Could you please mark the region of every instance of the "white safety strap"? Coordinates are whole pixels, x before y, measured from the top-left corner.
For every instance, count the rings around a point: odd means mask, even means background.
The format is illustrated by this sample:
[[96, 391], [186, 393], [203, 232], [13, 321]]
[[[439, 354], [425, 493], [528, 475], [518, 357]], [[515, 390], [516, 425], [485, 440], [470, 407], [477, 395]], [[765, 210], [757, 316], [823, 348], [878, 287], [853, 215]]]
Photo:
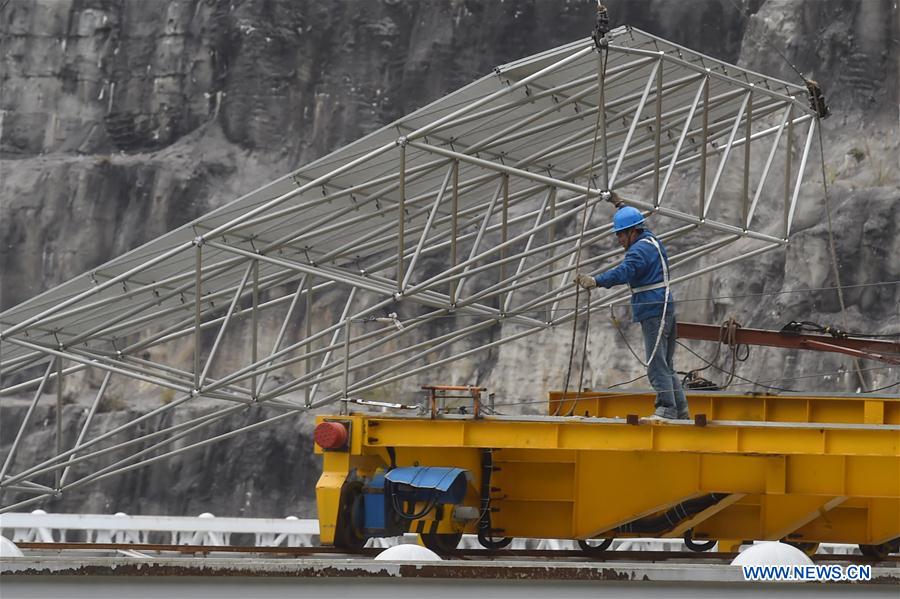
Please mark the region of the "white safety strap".
[[668, 284], [664, 281], [662, 281], [657, 283], [643, 286], [635, 287], [631, 287], [631, 293], [638, 293], [646, 291], [665, 288]]
[[665, 292], [662, 314], [654, 347], [646, 363], [638, 356], [632, 352], [638, 360], [646, 367], [652, 362], [659, 347], [665, 323], [668, 302], [670, 294], [669, 274], [667, 264], [658, 241], [653, 237], [648, 237], [640, 240], [649, 243], [654, 246], [658, 253], [660, 260], [663, 273], [663, 281], [657, 283], [639, 287], [631, 288], [632, 294], [655, 289], [664, 288]]

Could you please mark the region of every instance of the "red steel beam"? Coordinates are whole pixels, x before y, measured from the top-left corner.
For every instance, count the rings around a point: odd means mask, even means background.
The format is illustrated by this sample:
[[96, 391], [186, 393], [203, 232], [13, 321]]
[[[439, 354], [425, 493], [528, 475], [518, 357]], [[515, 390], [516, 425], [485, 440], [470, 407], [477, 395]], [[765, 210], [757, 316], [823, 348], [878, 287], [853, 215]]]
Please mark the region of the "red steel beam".
[[[740, 344], [843, 353], [858, 357], [896, 364], [900, 364], [900, 342], [877, 339], [853, 337], [839, 337], [810, 333], [787, 333], [776, 331], [744, 328], [738, 327], [735, 331], [735, 342]], [[677, 327], [677, 337], [684, 339], [719, 341], [723, 338], [722, 327], [718, 325], [678, 322]]]

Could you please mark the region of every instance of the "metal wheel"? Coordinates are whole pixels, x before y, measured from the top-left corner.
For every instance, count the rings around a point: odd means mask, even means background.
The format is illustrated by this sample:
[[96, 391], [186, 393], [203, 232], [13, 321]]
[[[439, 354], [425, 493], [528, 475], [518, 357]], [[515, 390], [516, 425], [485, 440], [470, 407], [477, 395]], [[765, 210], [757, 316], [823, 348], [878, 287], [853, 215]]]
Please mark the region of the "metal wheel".
[[505, 548], [512, 542], [513, 538], [509, 537], [495, 538], [486, 536], [483, 532], [479, 532], [477, 536], [479, 543], [485, 548], [491, 550], [496, 550]]
[[357, 552], [363, 548], [367, 539], [362, 532], [363, 513], [362, 494], [362, 484], [358, 482], [345, 483], [341, 493], [334, 543], [336, 547], [352, 552]]
[[895, 540], [876, 545], [859, 544], [859, 548], [863, 556], [880, 560], [887, 558], [890, 553], [895, 553], [900, 551], [900, 539], [895, 539]]
[[[588, 555], [596, 555], [605, 552], [611, 545], [614, 539], [612, 538], [603, 538], [605, 539], [596, 539], [578, 540], [577, 543], [583, 552]], [[599, 540], [599, 544], [593, 545], [592, 546], [591, 541], [596, 541]]]
[[462, 533], [438, 534], [440, 533], [422, 533], [420, 537], [424, 546], [429, 549], [440, 555], [450, 554], [455, 552], [462, 538]]
[[716, 540], [708, 540], [704, 542], [695, 542], [692, 537], [692, 529], [685, 532], [683, 539], [687, 548], [695, 552], [705, 552], [714, 548], [717, 542]]
[[804, 552], [808, 556], [813, 556], [817, 551], [819, 547], [819, 543], [815, 542], [800, 542], [782, 541], [787, 544], [797, 548]]

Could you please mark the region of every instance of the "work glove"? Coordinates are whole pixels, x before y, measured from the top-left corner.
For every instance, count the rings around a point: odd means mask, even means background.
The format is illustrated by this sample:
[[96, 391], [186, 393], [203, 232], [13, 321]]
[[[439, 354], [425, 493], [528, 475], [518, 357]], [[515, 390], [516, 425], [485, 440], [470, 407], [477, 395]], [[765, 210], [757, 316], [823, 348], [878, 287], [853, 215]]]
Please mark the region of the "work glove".
[[589, 290], [597, 287], [596, 280], [592, 276], [585, 274], [577, 274], [576, 277], [575, 282], [583, 288]]

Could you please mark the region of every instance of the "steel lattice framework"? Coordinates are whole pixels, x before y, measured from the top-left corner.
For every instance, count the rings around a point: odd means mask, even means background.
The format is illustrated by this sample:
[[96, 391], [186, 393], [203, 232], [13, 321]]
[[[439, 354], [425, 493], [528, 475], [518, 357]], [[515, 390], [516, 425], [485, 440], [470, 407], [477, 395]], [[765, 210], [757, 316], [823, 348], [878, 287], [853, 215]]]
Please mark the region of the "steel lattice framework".
[[[608, 222], [614, 208], [601, 199], [601, 189], [616, 189], [646, 214], [655, 233], [668, 244], [675, 283], [787, 244], [817, 120], [805, 88], [735, 67], [625, 26], [610, 32], [606, 63], [592, 40], [583, 40], [496, 68], [495, 72], [347, 146], [131, 252], [2, 313], [2, 396], [34, 392], [32, 403], [1, 469], [0, 488], [19, 498], [7, 510], [184, 450], [173, 443], [249, 406], [263, 403], [285, 411], [262, 422], [188, 446], [195, 447], [334, 401], [354, 396], [455, 360], [570, 321], [574, 316], [572, 275], [580, 245], [582, 270], [595, 271], [617, 257], [618, 250], [599, 253], [592, 247], [614, 247]], [[88, 369], [102, 383], [74, 446], [64, 448], [58, 422], [56, 446], [34, 464], [17, 463], [15, 455], [43, 393], [61, 389], [63, 377]], [[167, 389], [173, 400], [102, 435], [89, 435], [92, 419], [113, 378]], [[225, 406], [203, 416], [131, 437], [137, 425], [203, 397]], [[700, 175], [690, 202], [670, 200], [674, 178]], [[592, 309], [627, 299], [627, 290], [591, 294]], [[221, 349], [236, 344], [246, 349], [244, 364], [224, 363]], [[263, 347], [258, 334], [262, 320], [277, 322], [274, 344]], [[89, 469], [111, 447], [130, 454], [112, 465]], [[166, 346], [193, 351], [192, 364], [174, 362]], [[496, 326], [503, 329], [492, 341], [459, 346]], [[440, 319], [442, 334], [422, 337], [423, 327]], [[722, 248], [740, 241], [740, 251], [720, 259]], [[313, 331], [313, 319], [326, 325]]]

